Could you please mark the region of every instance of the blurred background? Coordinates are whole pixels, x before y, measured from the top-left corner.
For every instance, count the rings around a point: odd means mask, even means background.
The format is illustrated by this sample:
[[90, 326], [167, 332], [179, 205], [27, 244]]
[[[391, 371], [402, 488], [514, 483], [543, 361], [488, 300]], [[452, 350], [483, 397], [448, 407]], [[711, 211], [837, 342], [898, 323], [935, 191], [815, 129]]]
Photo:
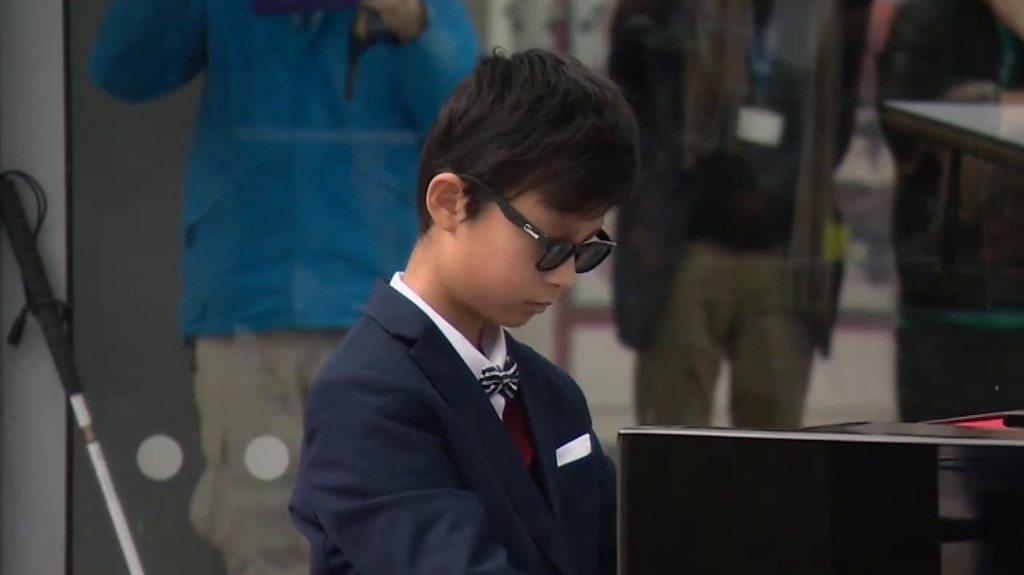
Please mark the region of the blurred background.
[[[575, 57], [618, 82], [638, 113], [645, 169], [634, 201], [610, 215], [606, 229], [620, 244], [611, 262], [582, 277], [564, 301], [513, 334], [572, 374], [586, 394], [599, 438], [614, 455], [618, 429], [639, 424], [793, 428], [854, 421], [913, 421], [1024, 407], [1019, 353], [1024, 350], [1024, 246], [1021, 242], [1024, 130], [1022, 107], [1024, 3], [1017, 0], [443, 0], [390, 0], [394, 6], [425, 14], [425, 26], [407, 29], [379, 16], [362, 21], [344, 0], [79, 0], [66, 6], [69, 297], [76, 357], [110, 463], [149, 573], [238, 574], [305, 573], [286, 545], [264, 554], [257, 548], [291, 527], [279, 517], [296, 461], [297, 422], [244, 434], [252, 420], [295, 412], [321, 360], [350, 326], [371, 280], [398, 270], [414, 238], [415, 156], [441, 101], [485, 50], [542, 47]], [[80, 438], [72, 434], [69, 514], [70, 570], [75, 574], [126, 573]], [[288, 380], [273, 414], [246, 400], [212, 400], [230, 381]], [[298, 219], [302, 238], [288, 236], [291, 229], [275, 213]], [[350, 223], [374, 235], [361, 238], [339, 231]], [[232, 269], [253, 281], [215, 281]]]

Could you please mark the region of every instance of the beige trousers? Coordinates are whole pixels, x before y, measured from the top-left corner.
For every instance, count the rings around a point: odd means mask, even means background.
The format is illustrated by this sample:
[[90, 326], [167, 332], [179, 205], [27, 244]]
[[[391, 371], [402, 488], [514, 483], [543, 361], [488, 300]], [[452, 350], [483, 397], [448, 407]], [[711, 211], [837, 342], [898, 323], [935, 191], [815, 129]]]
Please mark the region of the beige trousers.
[[310, 386], [329, 354], [340, 341], [344, 332], [273, 332], [197, 339], [195, 347], [195, 391], [200, 420], [201, 443], [206, 465], [192, 498], [189, 516], [196, 530], [223, 553], [229, 575], [304, 575], [308, 574], [308, 546], [291, 522], [287, 507], [297, 470], [304, 410]]
[[640, 424], [709, 426], [715, 387], [723, 361], [729, 361], [732, 370], [730, 410], [734, 426], [756, 428], [798, 428], [806, 396], [814, 346], [809, 326], [797, 315], [791, 274], [784, 255], [735, 251], [697, 242], [689, 246], [652, 345], [638, 355], [635, 394], [636, 415]]

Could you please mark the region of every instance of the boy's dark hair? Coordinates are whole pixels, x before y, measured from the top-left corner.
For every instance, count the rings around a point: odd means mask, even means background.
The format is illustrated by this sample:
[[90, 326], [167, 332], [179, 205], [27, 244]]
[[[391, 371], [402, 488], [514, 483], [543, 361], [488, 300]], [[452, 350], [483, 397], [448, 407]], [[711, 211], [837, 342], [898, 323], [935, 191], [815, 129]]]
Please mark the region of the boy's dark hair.
[[[420, 232], [425, 233], [433, 223], [424, 205], [427, 188], [433, 177], [445, 171], [474, 176], [508, 199], [530, 190], [538, 192], [549, 207], [563, 212], [598, 215], [611, 207], [623, 205], [632, 193], [639, 166], [638, 128], [631, 108], [613, 82], [590, 70], [579, 61], [542, 50], [531, 50], [507, 56], [497, 51], [482, 60], [474, 72], [454, 92], [441, 111], [425, 145], [421, 160], [417, 196]], [[467, 181], [468, 215], [475, 218], [486, 199]]]

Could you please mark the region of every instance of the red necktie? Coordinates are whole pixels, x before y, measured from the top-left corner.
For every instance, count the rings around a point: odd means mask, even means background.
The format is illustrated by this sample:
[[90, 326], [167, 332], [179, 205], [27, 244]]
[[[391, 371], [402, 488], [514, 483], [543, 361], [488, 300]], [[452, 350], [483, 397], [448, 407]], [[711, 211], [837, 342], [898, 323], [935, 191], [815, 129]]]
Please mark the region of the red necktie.
[[520, 455], [526, 468], [530, 469], [534, 455], [534, 451], [525, 420], [520, 398], [517, 396], [511, 399], [507, 399], [502, 416], [502, 421], [516, 449]]

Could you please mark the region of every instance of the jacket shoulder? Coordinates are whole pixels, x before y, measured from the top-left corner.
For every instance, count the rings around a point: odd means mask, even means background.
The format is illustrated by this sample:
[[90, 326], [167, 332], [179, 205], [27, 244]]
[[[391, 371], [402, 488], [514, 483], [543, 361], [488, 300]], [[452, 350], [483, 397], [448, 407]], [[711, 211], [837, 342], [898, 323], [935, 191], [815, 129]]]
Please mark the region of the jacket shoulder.
[[307, 416], [328, 411], [342, 410], [347, 411], [364, 403], [386, 397], [405, 397], [411, 399], [432, 389], [425, 376], [410, 356], [408, 346], [390, 334], [374, 321], [365, 317], [356, 323], [323, 365], [311, 388], [308, 406]]

